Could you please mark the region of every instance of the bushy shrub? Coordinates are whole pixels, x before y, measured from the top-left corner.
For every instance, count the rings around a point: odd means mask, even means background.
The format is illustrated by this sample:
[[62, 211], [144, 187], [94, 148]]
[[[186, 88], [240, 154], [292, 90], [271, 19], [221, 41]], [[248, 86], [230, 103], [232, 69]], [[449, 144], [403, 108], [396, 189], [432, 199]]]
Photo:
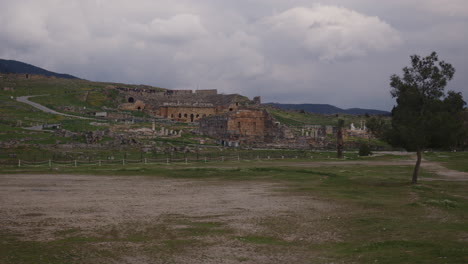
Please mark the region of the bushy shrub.
[[370, 148], [368, 144], [361, 144], [359, 150], [359, 156], [368, 156], [372, 155], [371, 149]]

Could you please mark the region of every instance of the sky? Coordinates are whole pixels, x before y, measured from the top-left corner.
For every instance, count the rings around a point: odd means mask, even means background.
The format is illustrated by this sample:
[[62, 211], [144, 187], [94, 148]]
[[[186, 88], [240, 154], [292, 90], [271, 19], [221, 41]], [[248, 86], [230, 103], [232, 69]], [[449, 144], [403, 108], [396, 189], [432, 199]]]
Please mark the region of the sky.
[[344, 108], [358, 107], [390, 110], [395, 103], [390, 94], [390, 75], [401, 74], [402, 67], [410, 65], [409, 56], [414, 54], [425, 56], [436, 50], [440, 59], [452, 64], [456, 70], [455, 76], [446, 89], [462, 92], [468, 102], [468, 0], [458, 0], [238, 0], [234, 1], [204, 0], [0, 0], [0, 58], [18, 60], [53, 71], [70, 74], [89, 80], [151, 85], [171, 89], [217, 89], [221, 93], [237, 93], [251, 97], [260, 95], [263, 102], [332, 104]]

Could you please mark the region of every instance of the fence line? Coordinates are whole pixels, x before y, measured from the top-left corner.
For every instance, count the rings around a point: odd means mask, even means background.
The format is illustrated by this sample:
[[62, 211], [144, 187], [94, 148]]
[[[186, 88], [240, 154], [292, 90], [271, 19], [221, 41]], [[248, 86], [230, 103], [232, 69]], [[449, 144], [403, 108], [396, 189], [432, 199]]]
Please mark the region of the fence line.
[[[78, 159], [72, 160], [54, 160], [52, 159], [40, 161], [30, 161], [21, 159], [15, 160], [10, 160], [1, 164], [14, 165], [18, 167], [31, 167], [46, 166], [50, 167], [54, 166], [67, 167], [89, 166], [120, 165], [124, 166], [128, 164], [160, 164], [181, 163], [185, 163], [185, 164], [197, 162], [201, 163], [216, 162], [230, 162], [267, 161], [291, 159], [314, 159], [314, 155], [301, 155], [301, 157], [297, 155], [264, 155], [248, 154], [246, 155], [236, 154], [218, 155], [209, 154], [205, 155], [197, 155], [197, 157], [190, 157], [188, 156], [175, 158], [170, 156], [166, 158], [154, 159], [150, 158], [132, 159], [117, 159], [79, 160]], [[322, 158], [330, 159], [330, 155]]]

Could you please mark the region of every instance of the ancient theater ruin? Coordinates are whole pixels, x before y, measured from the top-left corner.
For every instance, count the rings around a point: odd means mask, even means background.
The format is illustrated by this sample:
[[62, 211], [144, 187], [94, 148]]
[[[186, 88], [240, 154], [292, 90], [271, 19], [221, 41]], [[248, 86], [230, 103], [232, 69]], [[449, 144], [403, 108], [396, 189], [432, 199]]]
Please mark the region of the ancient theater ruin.
[[218, 139], [221, 144], [228, 146], [237, 146], [241, 144], [262, 143], [271, 143], [281, 139], [294, 137], [288, 131], [271, 117], [268, 112], [260, 108], [260, 97], [256, 97], [252, 100], [237, 94], [218, 94], [217, 90], [172, 90], [149, 88], [127, 88], [117, 87], [116, 89], [123, 93], [127, 101], [119, 107], [123, 110], [144, 111], [153, 116], [179, 122], [195, 122], [199, 123], [199, 133], [205, 135]]
[[248, 145], [254, 143], [273, 143], [280, 140], [294, 138], [291, 132], [285, 127], [281, 126], [279, 122], [275, 122], [266, 110], [253, 108], [254, 107], [242, 107], [234, 111], [215, 116], [205, 118], [200, 121], [200, 131], [202, 134], [211, 136], [220, 139], [223, 145], [228, 146]]
[[[236, 94], [218, 94], [217, 90], [171, 90], [144, 86], [136, 88], [115, 87], [125, 98], [126, 103], [120, 105], [121, 110], [143, 111], [157, 119], [171, 120], [175, 122], [191, 123], [199, 128], [192, 133], [197, 133], [217, 139], [219, 143], [225, 146], [258, 146], [296, 148], [320, 147], [325, 148], [334, 144], [333, 139], [337, 132], [335, 127], [320, 125], [304, 125], [300, 127], [288, 127], [275, 120], [265, 107], [262, 107], [260, 97], [256, 97], [251, 100], [244, 96]], [[344, 136], [367, 137], [367, 129], [357, 129], [351, 123], [351, 129]]]
[[226, 95], [222, 94], [218, 94], [216, 89], [210, 90], [172, 90], [149, 88], [126, 88], [116, 87], [125, 95], [127, 103], [121, 105], [120, 108], [126, 110], [144, 111], [154, 116], [168, 119], [180, 122], [197, 122], [201, 119], [206, 117], [220, 114], [236, 110], [241, 106], [253, 105], [254, 102], [243, 96], [236, 94], [232, 94]]

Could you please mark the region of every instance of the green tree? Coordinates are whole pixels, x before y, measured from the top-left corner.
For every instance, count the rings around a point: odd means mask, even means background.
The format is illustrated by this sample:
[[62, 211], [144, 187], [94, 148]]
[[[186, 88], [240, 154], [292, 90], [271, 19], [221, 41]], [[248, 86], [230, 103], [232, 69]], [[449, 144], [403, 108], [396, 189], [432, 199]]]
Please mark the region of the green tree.
[[411, 56], [411, 67], [403, 67], [403, 76], [392, 75], [390, 84], [392, 88], [391, 94], [396, 100], [397, 105], [393, 108], [391, 124], [387, 124], [378, 120], [372, 120], [370, 129], [373, 133], [387, 141], [392, 145], [402, 147], [409, 151], [416, 151], [417, 159], [412, 178], [412, 183], [416, 185], [418, 177], [423, 151], [429, 148], [448, 148], [455, 147], [463, 141], [464, 130], [463, 125], [463, 115], [465, 103], [461, 93], [450, 91], [446, 94], [444, 90], [448, 82], [453, 78], [456, 69], [450, 64], [439, 60], [437, 54], [434, 52], [423, 58], [417, 55]]

